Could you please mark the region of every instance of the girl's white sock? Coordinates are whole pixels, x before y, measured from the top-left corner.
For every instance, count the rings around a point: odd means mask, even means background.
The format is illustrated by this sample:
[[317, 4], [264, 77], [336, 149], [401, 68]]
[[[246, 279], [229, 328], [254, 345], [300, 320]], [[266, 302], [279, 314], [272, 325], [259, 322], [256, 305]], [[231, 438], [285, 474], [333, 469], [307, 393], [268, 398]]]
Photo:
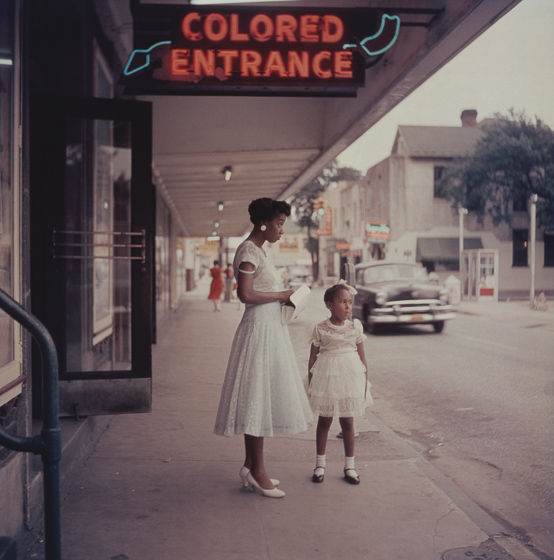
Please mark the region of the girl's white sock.
[[314, 471], [314, 474], [318, 476], [323, 475], [326, 465], [326, 455], [316, 455], [316, 467]]
[[345, 457], [345, 469], [355, 469], [355, 458], [354, 456], [352, 457]]

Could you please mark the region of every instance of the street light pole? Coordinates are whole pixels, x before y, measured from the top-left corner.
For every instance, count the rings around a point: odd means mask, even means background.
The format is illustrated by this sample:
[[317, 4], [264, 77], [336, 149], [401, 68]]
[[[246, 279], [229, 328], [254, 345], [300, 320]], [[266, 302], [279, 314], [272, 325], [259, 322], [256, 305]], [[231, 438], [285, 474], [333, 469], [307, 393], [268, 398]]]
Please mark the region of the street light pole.
[[458, 207], [459, 219], [459, 271], [461, 276], [462, 270], [463, 257], [464, 243], [464, 217], [469, 211], [465, 208], [460, 206]]
[[534, 306], [535, 296], [535, 254], [536, 232], [536, 205], [538, 198], [538, 194], [532, 194], [531, 197], [530, 220], [530, 244], [531, 262], [530, 266], [531, 270], [530, 304], [532, 308]]

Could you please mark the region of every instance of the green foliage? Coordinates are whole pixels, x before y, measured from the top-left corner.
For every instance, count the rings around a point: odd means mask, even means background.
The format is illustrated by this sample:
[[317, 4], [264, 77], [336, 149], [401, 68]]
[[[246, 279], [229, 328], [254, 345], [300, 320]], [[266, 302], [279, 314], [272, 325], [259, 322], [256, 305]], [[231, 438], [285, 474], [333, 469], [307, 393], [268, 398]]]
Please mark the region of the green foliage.
[[321, 173], [291, 197], [287, 200], [293, 208], [293, 219], [302, 227], [307, 227], [309, 237], [312, 229], [317, 229], [318, 223], [313, 210], [314, 201], [325, 191], [336, 184], [340, 181], [353, 181], [358, 179], [361, 175], [360, 171], [349, 167], [340, 167], [335, 159], [326, 167], [321, 172]]
[[287, 199], [293, 209], [293, 219], [302, 227], [307, 229], [308, 237], [304, 245], [311, 255], [314, 278], [317, 280], [318, 268], [319, 240], [317, 235], [312, 236], [312, 232], [316, 232], [318, 225], [317, 217], [314, 213], [314, 201], [325, 191], [335, 185], [340, 181], [354, 181], [361, 177], [360, 171], [349, 167], [340, 167], [335, 159], [328, 166], [323, 169], [319, 175], [307, 184], [294, 195]]
[[518, 114], [512, 110], [507, 116], [496, 114], [494, 118], [481, 125], [483, 133], [472, 156], [458, 159], [453, 166], [447, 169], [441, 180], [440, 188], [444, 189], [447, 198], [453, 201], [453, 207], [462, 206], [477, 213], [482, 222], [486, 213], [490, 215], [495, 226], [504, 221], [510, 223], [514, 204], [517, 209], [524, 209], [532, 194], [538, 194], [537, 215], [538, 224], [547, 227], [554, 227], [554, 132], [538, 118], [533, 121], [522, 112]]

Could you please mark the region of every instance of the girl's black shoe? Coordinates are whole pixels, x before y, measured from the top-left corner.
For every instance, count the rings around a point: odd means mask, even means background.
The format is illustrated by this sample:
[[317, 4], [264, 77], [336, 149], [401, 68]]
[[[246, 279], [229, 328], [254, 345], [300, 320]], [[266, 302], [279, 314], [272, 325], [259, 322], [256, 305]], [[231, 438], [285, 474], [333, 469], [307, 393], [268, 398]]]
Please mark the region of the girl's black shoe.
[[356, 485], [360, 483], [360, 479], [359, 476], [355, 470], [356, 469], [349, 469], [345, 468], [344, 471], [344, 477], [348, 483]]
[[316, 467], [318, 468], [314, 469], [314, 473], [312, 476], [312, 482], [317, 483], [322, 483], [324, 480], [324, 473], [320, 474], [316, 474], [315, 471], [315, 470], [319, 469], [323, 469], [324, 471], [324, 467]]

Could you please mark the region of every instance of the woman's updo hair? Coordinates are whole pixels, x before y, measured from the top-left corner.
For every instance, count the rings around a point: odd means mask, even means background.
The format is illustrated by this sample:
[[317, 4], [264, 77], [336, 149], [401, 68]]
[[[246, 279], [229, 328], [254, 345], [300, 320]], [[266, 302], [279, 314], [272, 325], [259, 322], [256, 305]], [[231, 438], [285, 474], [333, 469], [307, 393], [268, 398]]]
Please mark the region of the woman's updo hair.
[[248, 211], [250, 216], [250, 220], [254, 225], [258, 225], [262, 222], [266, 221], [270, 221], [278, 215], [283, 214], [289, 217], [291, 214], [291, 206], [284, 201], [277, 201], [270, 198], [259, 198], [251, 202], [248, 208]]
[[344, 290], [348, 291], [348, 288], [345, 287], [345, 284], [335, 284], [326, 290], [324, 294], [324, 303], [329, 303], [333, 302], [338, 292]]

